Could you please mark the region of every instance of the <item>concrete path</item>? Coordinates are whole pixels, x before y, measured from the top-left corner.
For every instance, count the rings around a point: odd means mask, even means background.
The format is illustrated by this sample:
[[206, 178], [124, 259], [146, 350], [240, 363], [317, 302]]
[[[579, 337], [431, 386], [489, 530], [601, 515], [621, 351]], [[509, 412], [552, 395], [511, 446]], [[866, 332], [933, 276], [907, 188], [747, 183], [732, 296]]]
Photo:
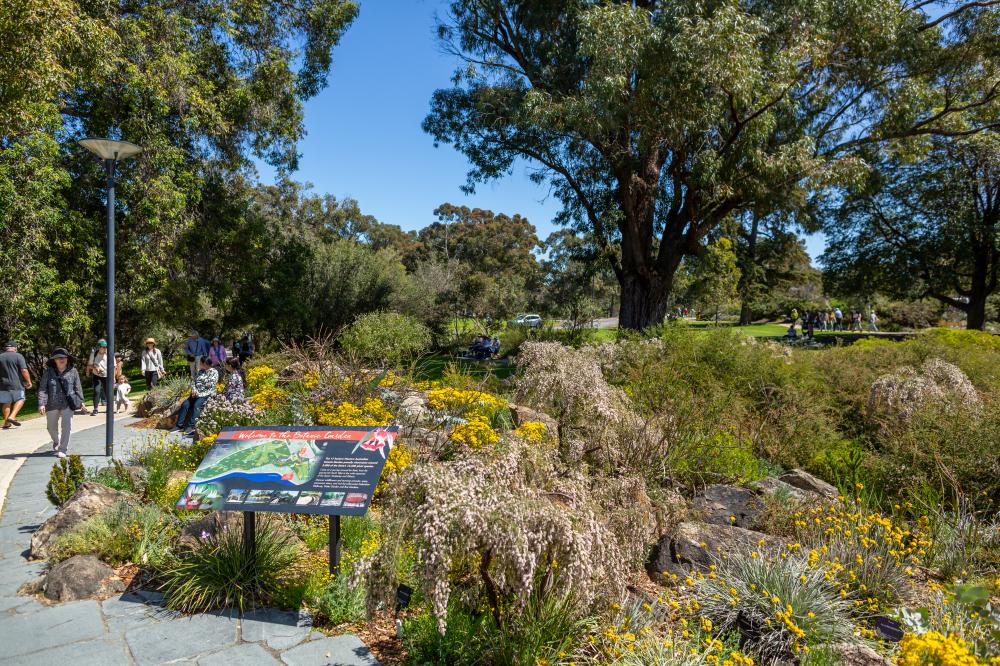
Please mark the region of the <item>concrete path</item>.
[[[17, 594], [20, 587], [45, 572], [45, 563], [26, 560], [31, 532], [56, 511], [45, 497], [44, 488], [55, 459], [48, 451], [48, 439], [43, 428], [30, 428], [35, 422], [26, 422], [18, 432], [4, 431], [0, 450], [3, 462], [21, 460], [6, 491], [6, 502], [0, 514], [0, 663], [42, 665], [71, 663], [75, 666], [155, 665], [160, 664], [236, 665], [283, 664], [290, 666], [334, 665], [339, 666], [378, 666], [367, 647], [354, 635], [328, 636], [312, 629], [309, 615], [264, 608], [240, 617], [235, 611], [183, 616], [161, 607], [162, 596], [154, 591], [136, 591], [100, 602], [92, 600], [52, 605], [43, 604], [34, 598]], [[104, 465], [104, 428], [94, 425], [73, 435], [69, 452], [81, 454], [88, 467]], [[142, 435], [142, 431], [123, 427], [136, 419], [123, 419], [116, 423], [116, 455], [128, 449], [128, 440]], [[74, 425], [84, 426], [100, 417], [75, 417]]]

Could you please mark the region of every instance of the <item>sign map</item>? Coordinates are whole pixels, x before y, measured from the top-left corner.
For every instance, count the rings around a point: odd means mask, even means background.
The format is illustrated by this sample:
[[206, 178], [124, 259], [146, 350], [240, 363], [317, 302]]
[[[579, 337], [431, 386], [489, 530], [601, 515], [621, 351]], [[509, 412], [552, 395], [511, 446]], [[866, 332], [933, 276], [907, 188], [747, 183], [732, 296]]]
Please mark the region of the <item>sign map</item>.
[[253, 426], [224, 428], [196, 470], [176, 506], [182, 509], [290, 512], [324, 515], [362, 515], [367, 511], [386, 461], [398, 434], [398, 427]]

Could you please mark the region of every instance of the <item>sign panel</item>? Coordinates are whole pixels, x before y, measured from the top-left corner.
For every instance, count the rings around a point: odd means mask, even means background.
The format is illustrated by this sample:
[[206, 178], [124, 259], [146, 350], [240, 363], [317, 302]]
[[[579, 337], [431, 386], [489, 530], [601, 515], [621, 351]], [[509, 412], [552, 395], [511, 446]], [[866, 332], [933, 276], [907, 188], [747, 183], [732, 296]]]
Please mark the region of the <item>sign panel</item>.
[[176, 506], [181, 509], [257, 511], [357, 516], [367, 511], [384, 466], [398, 433], [398, 427], [255, 426], [224, 428], [194, 474]]

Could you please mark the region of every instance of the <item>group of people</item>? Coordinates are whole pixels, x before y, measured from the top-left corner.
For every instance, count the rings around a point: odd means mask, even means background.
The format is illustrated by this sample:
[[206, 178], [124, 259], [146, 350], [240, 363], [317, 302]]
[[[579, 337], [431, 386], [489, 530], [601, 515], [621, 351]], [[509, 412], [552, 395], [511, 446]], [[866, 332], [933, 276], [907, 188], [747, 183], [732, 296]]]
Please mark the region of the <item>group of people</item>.
[[245, 364], [247, 360], [253, 356], [255, 350], [253, 338], [249, 333], [245, 332], [239, 337], [234, 337], [230, 353], [219, 337], [213, 337], [210, 342], [204, 338], [195, 330], [191, 330], [188, 338], [185, 343], [185, 353], [193, 380], [198, 374], [201, 367], [201, 360], [205, 358], [209, 359], [211, 367], [218, 369], [222, 368], [230, 357], [237, 359], [240, 365]]
[[481, 360], [487, 360], [497, 355], [500, 350], [500, 341], [498, 337], [493, 337], [477, 335], [466, 351], [466, 357]]
[[[54, 455], [66, 457], [70, 439], [73, 415], [86, 412], [83, 384], [87, 380], [93, 388], [91, 415], [97, 415], [101, 405], [107, 405], [107, 409], [128, 411], [132, 405], [128, 397], [132, 388], [124, 372], [122, 355], [116, 353], [113, 360], [109, 358], [107, 341], [101, 338], [89, 353], [82, 378], [74, 357], [63, 347], [55, 348], [48, 358], [38, 386], [38, 410], [45, 417]], [[230, 349], [225, 348], [218, 337], [209, 342], [192, 330], [184, 348], [191, 368], [192, 386], [191, 394], [182, 406], [177, 423], [178, 429], [193, 434], [199, 415], [209, 398], [216, 394], [222, 372], [226, 373], [224, 396], [230, 400], [244, 399], [245, 381], [241, 366], [254, 354], [254, 341], [248, 332], [234, 338]], [[3, 430], [21, 427], [17, 417], [26, 400], [26, 393], [33, 385], [25, 357], [19, 353], [17, 341], [11, 340], [6, 343], [0, 356], [0, 400], [3, 416]], [[163, 355], [154, 338], [147, 337], [140, 355], [140, 367], [148, 389], [153, 389], [166, 373]], [[114, 395], [107, 395], [106, 388], [109, 371], [113, 376]]]
[[[816, 331], [851, 331], [862, 332], [863, 312], [856, 310], [851, 310], [847, 318], [841, 308], [837, 307], [832, 309], [825, 309], [807, 310], [800, 315], [797, 309], [793, 309], [791, 313], [791, 323], [788, 330], [787, 337], [795, 338], [798, 334], [797, 328], [801, 322], [802, 334], [807, 337], [812, 337]], [[868, 315], [868, 331], [873, 332], [878, 332], [878, 316], [873, 308]]]

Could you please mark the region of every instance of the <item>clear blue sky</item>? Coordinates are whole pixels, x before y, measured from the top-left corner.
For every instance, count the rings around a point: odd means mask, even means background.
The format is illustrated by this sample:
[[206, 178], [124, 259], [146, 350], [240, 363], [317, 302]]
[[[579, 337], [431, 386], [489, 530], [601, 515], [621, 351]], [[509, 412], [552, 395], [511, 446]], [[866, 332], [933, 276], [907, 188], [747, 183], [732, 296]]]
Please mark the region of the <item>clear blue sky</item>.
[[[434, 31], [435, 13], [445, 14], [447, 0], [361, 0], [361, 13], [333, 53], [333, 65], [328, 87], [305, 105], [306, 137], [300, 142], [300, 169], [292, 176], [297, 180], [312, 183], [316, 192], [358, 199], [362, 210], [384, 222], [410, 229], [421, 228], [434, 220], [432, 210], [445, 201], [525, 216], [535, 225], [542, 240], [555, 228], [551, 221], [561, 204], [544, 186], [531, 183], [523, 166], [502, 181], [478, 186], [475, 195], [467, 196], [460, 189], [469, 166], [466, 158], [448, 144], [435, 148], [431, 137], [420, 129], [434, 89], [448, 87], [458, 61], [440, 50]], [[822, 249], [821, 238], [809, 239], [810, 254], [815, 258]], [[261, 179], [272, 183], [273, 172], [261, 166]]]

